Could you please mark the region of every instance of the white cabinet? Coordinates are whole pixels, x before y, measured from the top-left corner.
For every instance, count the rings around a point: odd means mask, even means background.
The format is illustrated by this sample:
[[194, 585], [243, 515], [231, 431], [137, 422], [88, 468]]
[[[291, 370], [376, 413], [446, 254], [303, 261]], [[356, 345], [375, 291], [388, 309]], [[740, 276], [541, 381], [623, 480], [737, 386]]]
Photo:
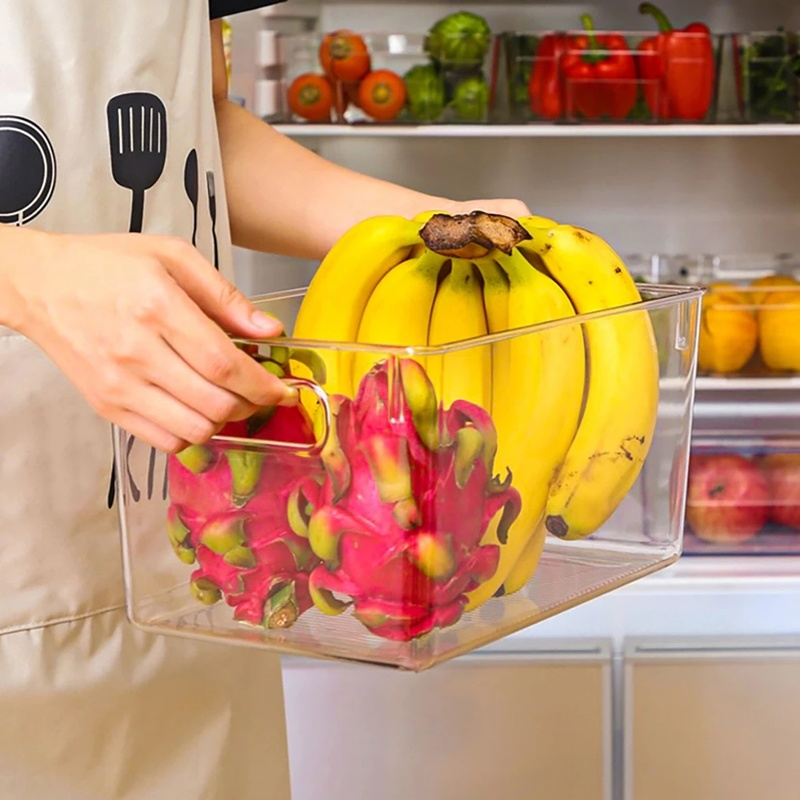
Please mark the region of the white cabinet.
[[800, 727], [800, 639], [790, 639], [662, 641], [652, 640], [631, 645], [626, 655], [625, 680], [625, 800], [752, 800], [757, 797], [772, 800], [797, 800], [800, 783], [800, 760], [797, 756], [797, 732]]
[[368, 667], [291, 660], [284, 671], [294, 799], [364, 800], [484, 800], [495, 797], [507, 800], [611, 800], [611, 654], [606, 644], [561, 642], [541, 645], [529, 652], [468, 656], [424, 673], [413, 674]]

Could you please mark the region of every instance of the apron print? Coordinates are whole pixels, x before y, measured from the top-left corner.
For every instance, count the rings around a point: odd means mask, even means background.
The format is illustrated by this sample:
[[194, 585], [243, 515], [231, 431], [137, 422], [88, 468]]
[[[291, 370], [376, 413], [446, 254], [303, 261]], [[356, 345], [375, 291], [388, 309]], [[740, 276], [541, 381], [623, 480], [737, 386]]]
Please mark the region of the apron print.
[[16, 116], [0, 116], [0, 222], [20, 226], [27, 224], [37, 217], [49, 203], [54, 193], [56, 182], [56, 160], [52, 143], [43, 129], [31, 120]]
[[215, 269], [219, 270], [219, 258], [218, 243], [216, 229], [216, 219], [217, 213], [215, 183], [213, 171], [206, 171], [207, 186], [209, 201], [209, 211], [212, 227], [211, 231], [213, 240], [213, 264]]
[[[133, 503], [139, 503], [142, 497], [142, 487], [146, 491], [145, 497], [149, 500], [153, 498], [156, 487], [157, 470], [159, 455], [163, 461], [163, 473], [160, 483], [160, 490], [162, 499], [166, 499], [168, 495], [168, 484], [167, 455], [148, 445], [143, 445], [149, 449], [148, 468], [146, 478], [141, 487], [134, 477], [131, 467], [131, 455], [134, 448], [137, 444], [141, 444], [135, 437], [130, 436], [127, 441], [127, 446], [123, 458], [123, 472], [129, 492], [130, 498]], [[108, 508], [112, 507], [115, 500], [117, 484], [115, 464], [112, 468], [111, 482], [109, 487]]]
[[198, 219], [199, 189], [199, 172], [197, 151], [193, 148], [189, 153], [186, 159], [184, 170], [184, 188], [192, 206], [193, 216], [192, 237], [191, 241], [192, 245], [196, 247], [197, 241]]
[[[132, 204], [129, 233], [141, 233], [143, 226], [145, 192], [152, 188], [163, 175], [167, 153], [167, 116], [165, 107], [159, 98], [150, 93], [133, 92], [115, 96], [107, 105], [107, 117], [112, 174], [116, 183], [132, 192]], [[197, 246], [199, 191], [200, 180], [197, 150], [193, 148], [188, 154], [184, 166], [184, 189], [192, 207], [192, 245]], [[219, 255], [216, 228], [217, 211], [214, 172], [209, 170], [206, 177], [213, 244], [213, 265], [219, 271]], [[139, 502], [142, 492], [129, 471], [130, 450], [135, 440], [131, 437], [125, 459], [125, 472], [133, 502]], [[147, 497], [152, 499], [156, 472], [157, 450], [151, 447], [149, 459], [147, 482]], [[116, 467], [112, 464], [107, 503], [109, 509], [114, 505], [117, 485]], [[165, 469], [161, 492], [165, 499], [167, 492], [167, 477]]]
[[166, 162], [167, 148], [167, 115], [163, 102], [156, 96], [150, 93], [134, 92], [116, 96], [108, 103], [107, 113], [112, 173], [116, 183], [132, 192], [132, 204], [129, 231], [136, 234], [142, 231], [144, 210], [145, 192], [153, 187], [162, 176]]
[[[196, 248], [197, 242], [199, 193], [199, 174], [198, 157], [196, 149], [192, 149], [187, 156], [184, 167], [184, 189], [192, 207], [193, 216], [192, 235], [192, 243]], [[209, 170], [206, 173], [206, 185], [208, 194], [209, 212], [211, 223], [211, 231], [213, 243], [213, 266], [219, 271], [219, 254], [216, 228], [217, 214], [215, 180], [213, 171]]]
[[[163, 103], [155, 94], [144, 92], [132, 92], [114, 96], [107, 105], [107, 118], [112, 176], [118, 185], [131, 191], [132, 197], [129, 233], [141, 233], [143, 228], [145, 193], [154, 186], [163, 175], [167, 154], [167, 113]], [[109, 508], [113, 507], [116, 491], [116, 469], [112, 466], [107, 502]], [[126, 468], [134, 501], [138, 502], [141, 493], [130, 475], [129, 463], [130, 447], [126, 456]], [[155, 462], [155, 449], [150, 460]]]

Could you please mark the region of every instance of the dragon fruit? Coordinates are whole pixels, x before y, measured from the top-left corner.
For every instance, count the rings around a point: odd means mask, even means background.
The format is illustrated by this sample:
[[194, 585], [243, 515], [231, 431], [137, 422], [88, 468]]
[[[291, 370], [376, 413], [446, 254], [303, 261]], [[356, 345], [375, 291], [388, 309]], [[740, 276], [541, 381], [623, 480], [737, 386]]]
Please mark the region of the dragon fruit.
[[[213, 441], [206, 445], [192, 446], [168, 459], [169, 508], [167, 518], [168, 535], [175, 553], [184, 563], [197, 565], [189, 581], [192, 593], [199, 602], [211, 606], [224, 598], [238, 621], [270, 628], [287, 628], [312, 606], [308, 575], [319, 562], [307, 539], [308, 520], [319, 501], [323, 474], [319, 457], [281, 450], [265, 451]], [[303, 406], [264, 409], [249, 419], [227, 424], [219, 433], [227, 436], [309, 444], [316, 442], [311, 420]]]
[[480, 543], [491, 520], [501, 511], [500, 528], [507, 530], [520, 512], [521, 498], [508, 479], [502, 482], [492, 475], [497, 436], [490, 418], [483, 409], [465, 401], [456, 401], [446, 410], [438, 407], [435, 392], [422, 366], [410, 359], [393, 359], [376, 364], [361, 382], [355, 400], [340, 396], [331, 397], [333, 424], [321, 456], [326, 474], [306, 533], [314, 554], [321, 562], [311, 572], [308, 590], [317, 609], [334, 616], [351, 607], [353, 615], [376, 636], [405, 642], [460, 621], [469, 593], [494, 575], [498, 565], [499, 546]]

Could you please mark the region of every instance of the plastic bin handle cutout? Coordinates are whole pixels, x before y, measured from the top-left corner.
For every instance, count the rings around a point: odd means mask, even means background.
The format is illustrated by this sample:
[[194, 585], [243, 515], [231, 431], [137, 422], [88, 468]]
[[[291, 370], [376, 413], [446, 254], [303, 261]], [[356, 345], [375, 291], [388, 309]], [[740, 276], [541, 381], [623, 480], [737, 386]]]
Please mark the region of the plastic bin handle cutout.
[[211, 437], [213, 441], [242, 445], [255, 449], [263, 449], [267, 450], [276, 449], [288, 450], [299, 453], [316, 453], [324, 447], [329, 437], [332, 423], [332, 414], [328, 396], [320, 386], [312, 381], [299, 378], [288, 378], [284, 381], [287, 386], [298, 388], [298, 392], [305, 390], [313, 392], [320, 403], [323, 411], [323, 429], [318, 439], [312, 443], [304, 442], [281, 441], [266, 439], [255, 439], [247, 437], [242, 437], [218, 435]]

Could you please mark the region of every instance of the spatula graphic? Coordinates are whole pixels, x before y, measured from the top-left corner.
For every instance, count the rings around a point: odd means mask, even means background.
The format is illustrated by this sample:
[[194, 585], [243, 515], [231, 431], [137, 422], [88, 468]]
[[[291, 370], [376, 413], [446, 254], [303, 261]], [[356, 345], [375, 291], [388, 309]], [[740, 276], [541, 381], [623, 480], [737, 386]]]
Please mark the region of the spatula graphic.
[[166, 161], [167, 149], [167, 118], [165, 106], [158, 97], [149, 93], [128, 93], [112, 98], [107, 107], [107, 115], [112, 173], [116, 183], [133, 193], [129, 232], [142, 232], [145, 192], [152, 188], [162, 175]]
[[197, 245], [198, 210], [199, 186], [198, 165], [197, 149], [192, 149], [189, 153], [186, 160], [184, 170], [184, 185], [185, 191], [192, 205], [193, 211], [193, 219], [192, 242], [193, 246]]
[[[133, 233], [142, 233], [143, 224], [145, 192], [154, 186], [163, 174], [167, 153], [167, 116], [165, 107], [161, 100], [153, 94], [136, 92], [119, 95], [111, 99], [107, 106], [107, 117], [112, 174], [116, 183], [132, 192], [132, 204], [129, 231]], [[117, 479], [115, 465], [112, 466], [107, 502], [110, 509], [114, 504]], [[125, 462], [133, 501], [138, 503], [140, 492], [133, 479], [128, 464], [129, 451], [126, 455]]]
[[214, 173], [208, 170], [206, 174], [209, 203], [209, 209], [212, 226], [213, 248], [213, 263], [215, 268], [219, 271], [219, 260], [218, 243], [216, 229], [217, 208]]

